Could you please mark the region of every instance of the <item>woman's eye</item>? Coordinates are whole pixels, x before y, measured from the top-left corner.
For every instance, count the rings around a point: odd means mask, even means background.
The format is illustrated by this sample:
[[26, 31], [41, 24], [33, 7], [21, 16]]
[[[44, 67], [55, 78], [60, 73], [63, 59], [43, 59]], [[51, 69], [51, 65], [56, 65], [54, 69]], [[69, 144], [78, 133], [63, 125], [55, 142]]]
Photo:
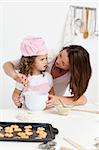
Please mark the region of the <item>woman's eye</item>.
[[60, 59], [62, 57], [60, 53]]

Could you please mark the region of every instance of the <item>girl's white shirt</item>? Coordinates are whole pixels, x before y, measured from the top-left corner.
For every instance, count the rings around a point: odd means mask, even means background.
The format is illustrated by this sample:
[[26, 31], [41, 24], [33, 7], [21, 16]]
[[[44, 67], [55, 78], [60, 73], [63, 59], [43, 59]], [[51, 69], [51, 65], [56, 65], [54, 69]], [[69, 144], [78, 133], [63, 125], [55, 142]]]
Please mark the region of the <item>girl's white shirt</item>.
[[25, 87], [22, 83], [16, 82], [16, 87], [15, 88], [23, 92], [32, 91], [32, 92], [41, 93], [48, 93], [51, 89], [53, 86], [53, 80], [51, 74], [47, 72], [42, 73], [44, 74], [34, 75], [31, 76], [30, 74], [28, 77], [29, 82], [29, 86], [27, 87]]

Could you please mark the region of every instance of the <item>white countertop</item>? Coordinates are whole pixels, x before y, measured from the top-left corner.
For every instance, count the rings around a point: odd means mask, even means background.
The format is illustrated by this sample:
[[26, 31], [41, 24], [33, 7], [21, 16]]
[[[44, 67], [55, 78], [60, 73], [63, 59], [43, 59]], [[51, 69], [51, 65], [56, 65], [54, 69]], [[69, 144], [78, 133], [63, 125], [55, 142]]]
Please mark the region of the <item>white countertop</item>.
[[[9, 122], [7, 121], [24, 122], [34, 122], [47, 123], [51, 123], [53, 127], [57, 128], [59, 131], [58, 135], [56, 135], [55, 140], [57, 143], [57, 150], [59, 150], [59, 147], [63, 146], [67, 146], [76, 150], [62, 139], [64, 138], [62, 137], [69, 138], [80, 144], [84, 147], [89, 150], [95, 150], [94, 143], [95, 145], [95, 141], [94, 138], [98, 136], [99, 136], [99, 114], [98, 114], [83, 112], [72, 111], [69, 115], [66, 116], [58, 115], [56, 109], [54, 108], [49, 110], [40, 112], [30, 112], [25, 110], [19, 109], [0, 109], [0, 121], [4, 121]], [[25, 142], [4, 142], [0, 141], [0, 150], [2, 147], [2, 150], [10, 150], [14, 148], [15, 149], [34, 150], [38, 150], [38, 144], [40, 143], [31, 142], [33, 143]], [[81, 105], [80, 109], [82, 107]], [[82, 106], [85, 107], [87, 106]]]

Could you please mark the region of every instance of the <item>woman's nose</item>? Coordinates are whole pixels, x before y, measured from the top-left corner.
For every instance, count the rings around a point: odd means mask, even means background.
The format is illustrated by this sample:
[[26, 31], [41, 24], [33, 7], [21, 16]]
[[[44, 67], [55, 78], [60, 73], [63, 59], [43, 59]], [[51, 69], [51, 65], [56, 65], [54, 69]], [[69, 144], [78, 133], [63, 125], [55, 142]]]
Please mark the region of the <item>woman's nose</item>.
[[60, 59], [57, 58], [56, 63], [59, 64], [60, 64]]

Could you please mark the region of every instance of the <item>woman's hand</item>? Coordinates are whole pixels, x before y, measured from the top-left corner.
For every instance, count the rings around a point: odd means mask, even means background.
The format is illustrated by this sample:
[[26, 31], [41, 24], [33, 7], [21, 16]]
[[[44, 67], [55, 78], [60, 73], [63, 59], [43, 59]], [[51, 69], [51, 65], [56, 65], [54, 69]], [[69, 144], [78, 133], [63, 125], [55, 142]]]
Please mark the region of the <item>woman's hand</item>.
[[14, 103], [17, 107], [20, 107], [21, 104], [20, 99], [20, 94], [18, 92], [14, 91], [12, 95], [12, 99]]
[[58, 96], [52, 95], [49, 94], [48, 99], [48, 101], [46, 103], [46, 108], [50, 108], [54, 106], [56, 103], [57, 105], [58, 100]]
[[15, 80], [20, 83], [21, 83], [25, 86], [27, 87], [29, 84], [29, 82], [27, 78], [24, 74], [19, 73], [19, 75], [18, 73], [14, 79]]

